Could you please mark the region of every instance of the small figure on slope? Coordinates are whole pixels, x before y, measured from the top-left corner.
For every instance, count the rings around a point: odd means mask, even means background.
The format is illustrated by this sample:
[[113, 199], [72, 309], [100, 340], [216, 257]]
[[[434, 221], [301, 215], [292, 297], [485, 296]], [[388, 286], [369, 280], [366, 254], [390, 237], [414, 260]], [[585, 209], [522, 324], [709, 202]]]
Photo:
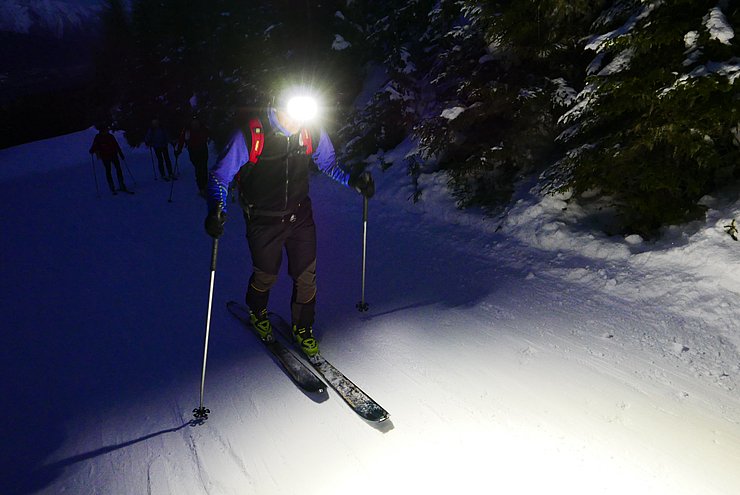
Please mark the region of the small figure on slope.
[[207, 127], [201, 123], [198, 117], [195, 115], [189, 125], [183, 128], [180, 134], [177, 146], [175, 150], [175, 155], [178, 156], [182, 151], [183, 147], [187, 147], [190, 160], [195, 169], [196, 182], [200, 194], [205, 197], [205, 192], [208, 180], [208, 149], [209, 131]]
[[95, 137], [89, 152], [97, 155], [105, 167], [107, 181], [112, 194], [118, 194], [113, 183], [111, 164], [115, 165], [118, 182], [120, 191], [129, 192], [125, 184], [119, 157], [125, 159], [124, 155], [115, 137], [110, 133], [107, 125], [102, 125], [98, 127], [99, 132]]
[[[162, 127], [159, 120], [155, 118], [151, 121], [151, 126], [148, 130], [145, 136], [145, 144], [154, 150], [157, 158], [160, 175], [163, 180], [167, 181], [175, 178], [173, 172], [171, 160], [168, 151], [169, 138], [166, 132]], [[166, 163], [167, 173], [166, 175], [164, 165]]]

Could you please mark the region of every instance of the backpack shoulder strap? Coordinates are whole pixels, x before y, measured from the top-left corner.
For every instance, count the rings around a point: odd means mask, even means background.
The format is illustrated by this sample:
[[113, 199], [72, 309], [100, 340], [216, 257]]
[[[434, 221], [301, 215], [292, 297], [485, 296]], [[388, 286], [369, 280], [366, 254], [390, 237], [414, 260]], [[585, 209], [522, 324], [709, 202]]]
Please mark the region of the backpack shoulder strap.
[[258, 118], [251, 118], [249, 121], [249, 126], [251, 137], [251, 142], [249, 146], [249, 162], [255, 164], [256, 164], [264, 148], [264, 129], [261, 122]]
[[299, 142], [300, 146], [305, 147], [305, 151], [306, 155], [312, 155], [315, 149], [311, 133], [308, 128], [303, 127], [300, 131]]

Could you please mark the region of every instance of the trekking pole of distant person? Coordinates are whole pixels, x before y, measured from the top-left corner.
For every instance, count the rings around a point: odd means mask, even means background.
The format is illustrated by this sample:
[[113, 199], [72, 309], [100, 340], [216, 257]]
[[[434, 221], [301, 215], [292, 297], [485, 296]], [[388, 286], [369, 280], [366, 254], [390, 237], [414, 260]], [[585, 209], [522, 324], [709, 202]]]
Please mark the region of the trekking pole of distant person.
[[98, 183], [97, 178], [97, 176], [95, 168], [95, 160], [93, 154], [90, 155], [91, 158], [91, 162], [94, 179], [95, 182], [96, 192], [97, 197], [99, 198], [101, 197]]
[[175, 179], [179, 176], [179, 155], [176, 150], [175, 145], [173, 145], [173, 148], [175, 156], [175, 166], [174, 175], [171, 181], [171, 187], [168, 202], [171, 203], [173, 202], [173, 198], [172, 200], [173, 195]]
[[211, 317], [216, 267], [218, 248], [218, 239], [214, 237], [212, 248], [210, 274], [210, 283], [208, 305], [206, 324], [205, 340], [202, 369], [202, 374], [200, 388], [200, 400], [199, 407], [193, 410], [194, 417], [196, 422], [201, 423], [208, 419], [209, 409], [204, 407], [204, 390], [207, 358]]
[[151, 161], [152, 165], [153, 171], [154, 180], [157, 181], [156, 168], [155, 169], [154, 155], [154, 151], [152, 146], [149, 146], [150, 152]]
[[134, 185], [135, 185], [136, 187], [137, 183], [129, 167], [125, 158], [122, 158], [122, 159], [130, 177], [132, 180]]
[[366, 264], [367, 231], [368, 211], [368, 200], [367, 196], [363, 196], [363, 233], [362, 256], [362, 279], [361, 300], [357, 303], [356, 308], [361, 312], [365, 312], [369, 310], [369, 306], [365, 299]]

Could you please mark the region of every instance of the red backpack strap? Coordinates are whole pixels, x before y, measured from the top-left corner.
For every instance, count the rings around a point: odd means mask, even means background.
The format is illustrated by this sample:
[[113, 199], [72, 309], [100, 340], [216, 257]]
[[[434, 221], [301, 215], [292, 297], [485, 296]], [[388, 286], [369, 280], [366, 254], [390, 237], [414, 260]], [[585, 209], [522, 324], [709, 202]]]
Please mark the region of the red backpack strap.
[[301, 146], [305, 146], [306, 154], [308, 155], [312, 155], [314, 150], [313, 148], [313, 144], [309, 130], [306, 128], [302, 128], [300, 132], [299, 143]]
[[251, 143], [249, 151], [249, 162], [255, 164], [257, 163], [259, 157], [262, 153], [264, 145], [264, 130], [260, 120], [257, 118], [253, 118], [249, 120], [249, 124], [251, 135]]

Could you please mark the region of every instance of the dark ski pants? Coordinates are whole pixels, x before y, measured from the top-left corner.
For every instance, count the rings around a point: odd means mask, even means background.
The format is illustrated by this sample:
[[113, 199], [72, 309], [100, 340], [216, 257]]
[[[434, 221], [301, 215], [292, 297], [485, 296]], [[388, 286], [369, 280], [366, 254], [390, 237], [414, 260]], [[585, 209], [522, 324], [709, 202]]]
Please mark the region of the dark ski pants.
[[293, 281], [293, 288], [291, 300], [291, 313], [292, 323], [300, 327], [312, 325], [314, 321], [316, 294], [316, 233], [310, 198], [306, 198], [299, 206], [293, 215], [282, 217], [256, 216], [250, 217], [245, 213], [247, 224], [247, 238], [252, 259], [253, 269], [246, 295], [246, 303], [252, 311], [258, 312], [267, 307], [270, 290], [277, 280], [284, 249], [288, 259], [288, 272]]
[[120, 162], [117, 155], [110, 160], [103, 159], [102, 161], [106, 171], [106, 178], [111, 191], [115, 191], [114, 182], [112, 176], [112, 164], [116, 166], [116, 171], [119, 187], [119, 189], [125, 189], [124, 179]]
[[166, 163], [169, 178], [173, 176], [173, 172], [171, 160], [166, 146], [163, 147], [156, 147], [154, 148], [158, 163], [158, 166], [161, 177], [164, 178], [168, 176], [165, 173], [164, 163]]
[[208, 170], [207, 166], [208, 160], [208, 151], [207, 147], [199, 148], [189, 149], [189, 157], [195, 169], [195, 173], [197, 186], [200, 191], [204, 191], [206, 189], [208, 181]]

